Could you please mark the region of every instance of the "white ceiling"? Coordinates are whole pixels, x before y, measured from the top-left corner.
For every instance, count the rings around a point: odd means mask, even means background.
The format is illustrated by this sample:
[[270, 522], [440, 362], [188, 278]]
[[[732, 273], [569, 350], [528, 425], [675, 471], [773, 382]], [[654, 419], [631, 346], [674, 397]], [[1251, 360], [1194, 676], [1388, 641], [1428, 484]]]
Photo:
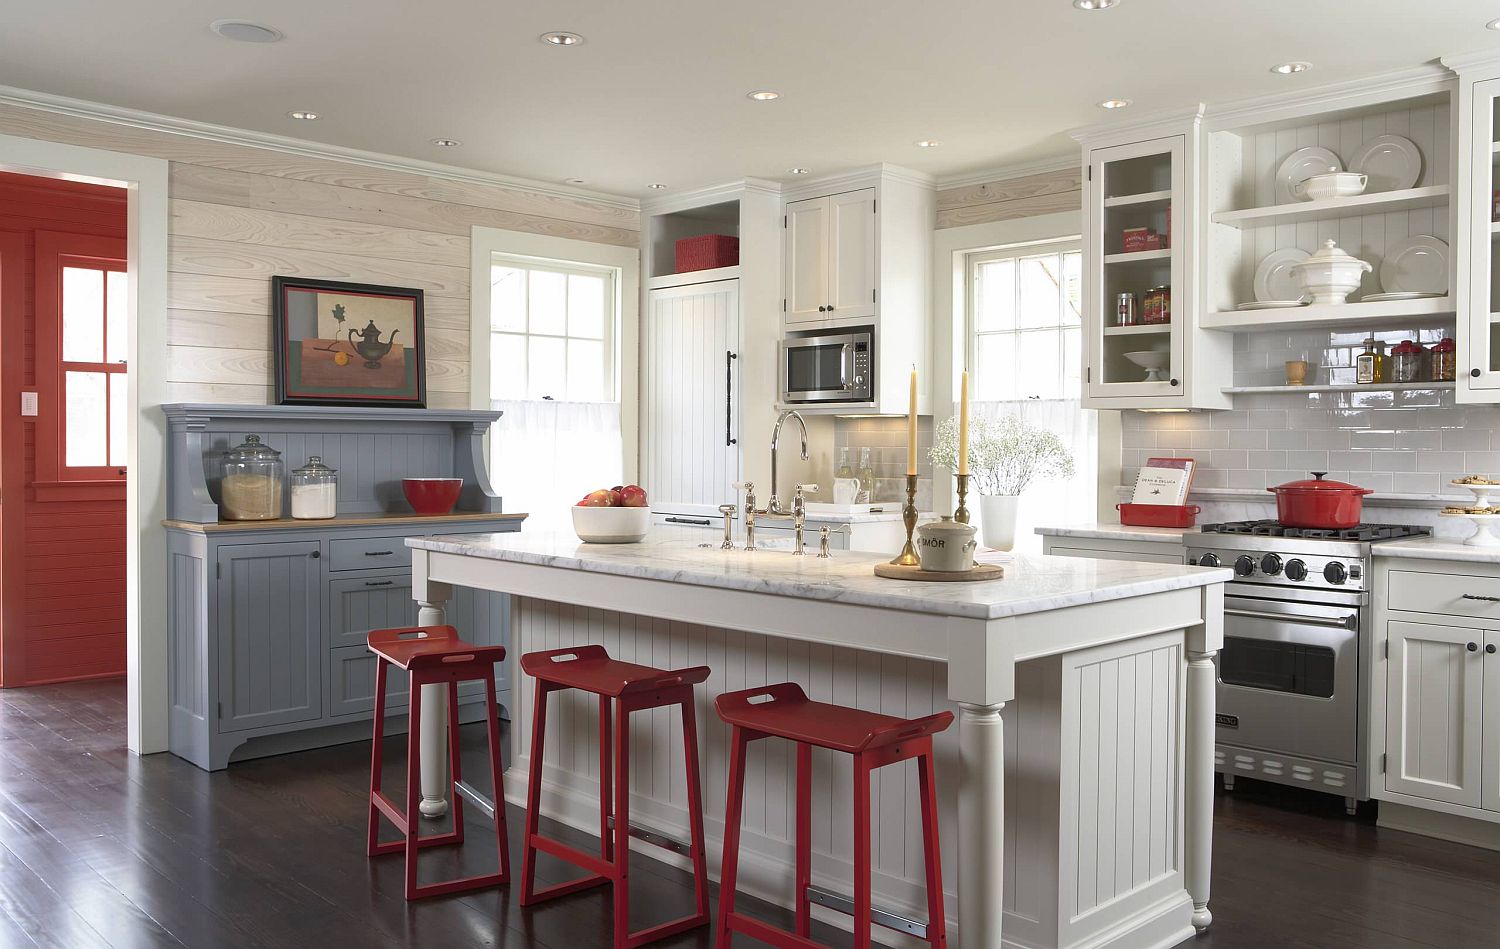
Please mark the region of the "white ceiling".
[[[785, 180], [794, 165], [822, 174], [883, 160], [942, 175], [1068, 154], [1067, 130], [1102, 119], [1095, 102], [1113, 96], [1135, 100], [1124, 115], [1292, 90], [1418, 65], [1442, 55], [1500, 47], [1500, 34], [1483, 28], [1500, 10], [1493, 0], [1127, 0], [1106, 11], [1080, 13], [1066, 0], [765, 0], [749, 4], [714, 0], [312, 0], [11, 0], [0, 9], [0, 84], [235, 127], [555, 182], [578, 176], [596, 190], [643, 197], [650, 181], [682, 190], [748, 175]], [[278, 44], [228, 42], [207, 29], [218, 18], [242, 18], [275, 26], [286, 35]], [[557, 49], [536, 40], [549, 29], [584, 34], [583, 46]], [[1271, 64], [1296, 59], [1312, 61], [1316, 69], [1291, 78], [1269, 74]], [[779, 102], [752, 103], [745, 93], [768, 88], [784, 93]], [[325, 118], [310, 124], [285, 117], [291, 109], [316, 110]], [[436, 136], [459, 139], [458, 149], [430, 145]], [[940, 148], [918, 149], [917, 139], [939, 139]]]

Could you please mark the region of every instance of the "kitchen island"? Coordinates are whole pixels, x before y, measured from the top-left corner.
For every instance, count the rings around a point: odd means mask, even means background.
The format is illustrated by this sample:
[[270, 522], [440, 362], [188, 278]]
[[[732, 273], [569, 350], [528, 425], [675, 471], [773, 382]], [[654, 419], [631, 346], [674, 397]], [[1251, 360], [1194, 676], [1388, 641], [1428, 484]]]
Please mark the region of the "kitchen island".
[[[814, 698], [907, 717], [953, 707], [958, 725], [938, 737], [937, 754], [947, 911], [963, 947], [1167, 947], [1208, 926], [1213, 766], [1214, 656], [1222, 641], [1223, 570], [1090, 559], [1018, 557], [999, 582], [947, 584], [883, 580], [872, 576], [876, 555], [842, 551], [829, 560], [777, 551], [721, 551], [655, 532], [639, 545], [596, 546], [554, 533], [413, 538], [413, 590], [423, 624], [440, 623], [456, 586], [512, 593], [512, 654], [600, 642], [617, 658], [665, 667], [708, 664], [714, 675], [700, 687], [699, 714], [711, 867], [722, 839], [728, 731], [712, 712], [714, 694], [780, 681], [797, 681]], [[758, 742], [751, 755], [740, 873], [741, 890], [785, 904], [792, 888], [793, 756], [789, 747]], [[902, 764], [875, 775], [875, 905], [918, 920], [925, 916], [915, 773]], [[547, 815], [585, 830], [597, 828], [596, 719], [592, 701], [563, 692], [550, 713], [543, 805]], [[687, 825], [679, 730], [666, 710], [633, 716], [632, 816], [651, 829], [681, 838]], [[848, 763], [820, 753], [814, 761], [814, 884], [847, 893], [852, 851]], [[531, 682], [514, 681], [507, 800], [525, 804]], [[433, 816], [447, 810], [443, 743], [431, 732], [424, 737], [423, 812]], [[423, 708], [437, 711], [422, 727], [442, 728], [440, 695]], [[903, 938], [877, 928], [876, 939]]]

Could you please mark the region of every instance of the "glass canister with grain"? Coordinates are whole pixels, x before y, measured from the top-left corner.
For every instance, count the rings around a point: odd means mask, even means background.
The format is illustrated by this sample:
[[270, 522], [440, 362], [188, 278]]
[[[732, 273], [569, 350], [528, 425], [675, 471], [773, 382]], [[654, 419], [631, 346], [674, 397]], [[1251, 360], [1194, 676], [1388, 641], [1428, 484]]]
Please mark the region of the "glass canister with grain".
[[273, 520], [282, 517], [283, 465], [280, 452], [261, 441], [258, 435], [249, 434], [243, 443], [226, 452], [221, 483], [220, 510], [225, 520]]

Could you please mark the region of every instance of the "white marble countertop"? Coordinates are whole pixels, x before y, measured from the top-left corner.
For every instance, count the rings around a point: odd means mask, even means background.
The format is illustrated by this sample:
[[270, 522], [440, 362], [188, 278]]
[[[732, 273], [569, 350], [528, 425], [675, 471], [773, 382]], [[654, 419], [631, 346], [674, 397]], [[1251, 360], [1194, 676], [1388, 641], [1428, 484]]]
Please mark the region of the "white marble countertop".
[[1182, 543], [1184, 533], [1197, 529], [1138, 527], [1104, 523], [1083, 523], [1074, 525], [1042, 526], [1035, 528], [1036, 534], [1063, 537], [1171, 543]]
[[1421, 537], [1379, 543], [1372, 545], [1373, 556], [1378, 557], [1424, 559], [1482, 563], [1500, 563], [1500, 547], [1485, 547], [1467, 546], [1463, 542], [1445, 538]]
[[839, 551], [829, 560], [768, 550], [751, 553], [703, 548], [668, 531], [653, 530], [641, 544], [585, 545], [571, 534], [534, 532], [407, 538], [411, 548], [510, 562], [957, 617], [990, 620], [1225, 582], [1233, 577], [1230, 570], [1080, 558], [1019, 556], [1007, 564], [1005, 579], [971, 583], [941, 583], [889, 580], [873, 576], [872, 565], [888, 558], [868, 553]]

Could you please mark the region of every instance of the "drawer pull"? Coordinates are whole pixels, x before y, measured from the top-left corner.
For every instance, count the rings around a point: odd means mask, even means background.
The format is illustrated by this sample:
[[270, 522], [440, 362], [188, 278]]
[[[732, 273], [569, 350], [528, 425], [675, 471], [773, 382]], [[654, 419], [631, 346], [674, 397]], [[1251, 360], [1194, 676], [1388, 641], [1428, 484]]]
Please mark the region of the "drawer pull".
[[388, 580], [383, 581], [367, 581], [363, 584], [367, 587], [385, 587], [394, 585], [394, 581]]
[[368, 551], [364, 552], [364, 556], [370, 557], [381, 556], [387, 556], [391, 555], [395, 552], [391, 550], [384, 550], [380, 551]]
[[1500, 597], [1470, 594], [1462, 594], [1460, 598], [1468, 600], [1500, 603]]
[[664, 523], [680, 524], [698, 526], [712, 526], [711, 520], [707, 519], [688, 518], [668, 516], [664, 518]]

